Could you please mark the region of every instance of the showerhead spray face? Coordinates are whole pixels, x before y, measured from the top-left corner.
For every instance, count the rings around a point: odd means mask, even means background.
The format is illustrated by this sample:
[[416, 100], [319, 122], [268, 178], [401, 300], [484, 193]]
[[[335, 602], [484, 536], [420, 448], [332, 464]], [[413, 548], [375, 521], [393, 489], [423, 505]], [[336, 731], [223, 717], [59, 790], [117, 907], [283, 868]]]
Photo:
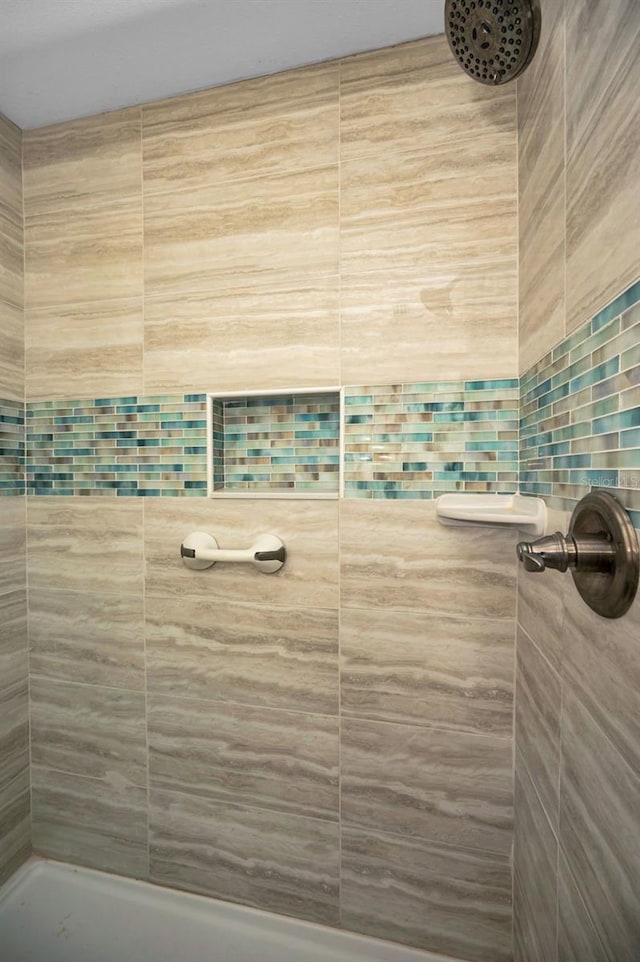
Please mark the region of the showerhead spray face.
[[476, 81], [489, 85], [500, 85], [513, 80], [524, 71], [535, 53], [540, 33], [540, 9], [537, 0], [446, 0], [445, 11], [445, 29], [452, 52], [464, 71]]

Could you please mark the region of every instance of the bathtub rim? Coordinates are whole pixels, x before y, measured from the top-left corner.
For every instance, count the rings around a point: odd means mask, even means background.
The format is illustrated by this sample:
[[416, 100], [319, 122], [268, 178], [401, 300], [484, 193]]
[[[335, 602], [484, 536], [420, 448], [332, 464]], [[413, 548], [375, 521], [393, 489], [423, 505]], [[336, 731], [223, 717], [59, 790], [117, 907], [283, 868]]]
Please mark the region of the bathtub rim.
[[[201, 908], [208, 904], [231, 921], [245, 919], [259, 926], [261, 922], [273, 931], [280, 927], [292, 928], [297, 936], [313, 938], [313, 933], [338, 940], [344, 944], [345, 949], [370, 946], [393, 951], [395, 955], [393, 962], [465, 962], [465, 960], [450, 956], [444, 956], [416, 946], [411, 946], [348, 929], [333, 926], [271, 911], [205, 894], [177, 888], [151, 880], [121, 875], [44, 856], [33, 854], [0, 886], [0, 912], [13, 891], [30, 879], [45, 875], [49, 866], [68, 875], [102, 879], [111, 884], [115, 882], [132, 891], [139, 890], [142, 895], [150, 896], [154, 890], [168, 898], [174, 898], [177, 904], [181, 901]], [[378, 962], [374, 955], [371, 962]]]

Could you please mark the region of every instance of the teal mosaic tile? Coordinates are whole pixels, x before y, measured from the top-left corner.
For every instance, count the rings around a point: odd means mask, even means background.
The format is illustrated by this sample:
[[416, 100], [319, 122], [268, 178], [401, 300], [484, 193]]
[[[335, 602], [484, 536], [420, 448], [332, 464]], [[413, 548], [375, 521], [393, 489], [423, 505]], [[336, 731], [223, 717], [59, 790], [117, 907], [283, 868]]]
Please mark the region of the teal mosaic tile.
[[[265, 492], [338, 494], [340, 477], [340, 396], [337, 392], [235, 398], [213, 398], [212, 405], [213, 493], [254, 493]], [[361, 415], [347, 415], [348, 424], [360, 423]]]
[[[626, 506], [640, 487], [640, 313], [640, 281], [633, 285], [531, 367], [521, 378], [520, 451], [520, 491], [548, 497], [550, 506], [569, 510], [594, 486], [616, 491]], [[570, 389], [562, 400], [554, 396], [554, 385], [567, 385]], [[640, 510], [640, 502], [633, 507], [636, 513]], [[568, 416], [570, 423], [559, 420]]]
[[598, 313], [594, 317], [591, 322], [591, 332], [596, 332], [611, 319], [623, 314], [629, 308], [640, 302], [640, 280], [638, 280]]
[[[516, 490], [545, 497], [551, 507], [569, 509], [594, 486], [612, 490], [640, 519], [640, 281], [535, 363], [519, 380], [497, 379], [357, 386], [345, 389], [344, 450], [344, 493], [347, 498], [428, 499], [453, 491], [509, 493]], [[207, 439], [205, 394], [192, 394], [34, 402], [27, 405], [26, 418], [22, 405], [0, 400], [0, 495], [20, 494], [26, 491], [38, 495], [201, 497], [207, 494], [207, 451], [211, 453], [214, 492], [295, 492], [338, 493], [340, 468], [340, 406], [338, 393], [212, 400], [211, 437]]]
[[26, 491], [33, 495], [95, 494], [118, 496], [185, 496], [194, 493], [206, 494], [206, 396], [202, 394], [156, 397], [128, 397], [35, 402], [28, 403], [26, 411]]
[[[452, 491], [488, 491], [513, 492], [517, 487], [518, 453], [518, 381], [514, 379], [439, 382], [349, 387], [345, 394], [345, 497], [428, 500]], [[358, 414], [350, 413], [357, 407]]]
[[24, 475], [25, 467], [25, 414], [24, 403], [0, 398], [0, 496], [16, 496], [23, 495], [25, 491]]

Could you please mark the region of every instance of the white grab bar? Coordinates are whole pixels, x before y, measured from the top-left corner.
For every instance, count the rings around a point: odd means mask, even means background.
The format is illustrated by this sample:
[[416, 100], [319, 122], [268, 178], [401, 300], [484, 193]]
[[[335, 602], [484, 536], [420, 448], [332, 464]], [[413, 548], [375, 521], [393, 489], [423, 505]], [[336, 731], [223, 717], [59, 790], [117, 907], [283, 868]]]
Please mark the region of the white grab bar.
[[214, 537], [202, 532], [194, 532], [183, 540], [180, 551], [181, 558], [186, 566], [195, 570], [204, 570], [219, 562], [238, 563], [251, 563], [264, 573], [274, 573], [282, 568], [286, 560], [286, 550], [282, 540], [272, 535], [261, 535], [253, 546], [247, 549], [220, 549]]

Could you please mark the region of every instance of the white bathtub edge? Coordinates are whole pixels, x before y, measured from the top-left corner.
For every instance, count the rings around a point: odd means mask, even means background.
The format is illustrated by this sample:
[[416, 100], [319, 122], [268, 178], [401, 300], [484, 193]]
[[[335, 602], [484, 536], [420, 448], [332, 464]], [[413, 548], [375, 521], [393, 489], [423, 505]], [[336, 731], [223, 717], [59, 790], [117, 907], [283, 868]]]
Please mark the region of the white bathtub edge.
[[38, 856], [31, 856], [0, 888], [0, 910], [16, 891], [27, 887], [30, 882], [51, 876], [54, 885], [58, 885], [65, 877], [92, 880], [97, 887], [113, 891], [137, 893], [140, 900], [144, 902], [154, 899], [177, 908], [181, 905], [193, 911], [200, 911], [206, 906], [211, 916], [221, 917], [228, 923], [242, 924], [248, 928], [263, 927], [272, 935], [279, 936], [282, 930], [299, 939], [323, 940], [336, 943], [342, 948], [361, 953], [369, 945], [373, 961], [393, 951], [393, 962], [457, 962], [454, 959], [386, 940], [290, 916], [282, 915], [234, 902], [228, 902], [214, 897], [173, 888], [144, 880], [121, 876]]

